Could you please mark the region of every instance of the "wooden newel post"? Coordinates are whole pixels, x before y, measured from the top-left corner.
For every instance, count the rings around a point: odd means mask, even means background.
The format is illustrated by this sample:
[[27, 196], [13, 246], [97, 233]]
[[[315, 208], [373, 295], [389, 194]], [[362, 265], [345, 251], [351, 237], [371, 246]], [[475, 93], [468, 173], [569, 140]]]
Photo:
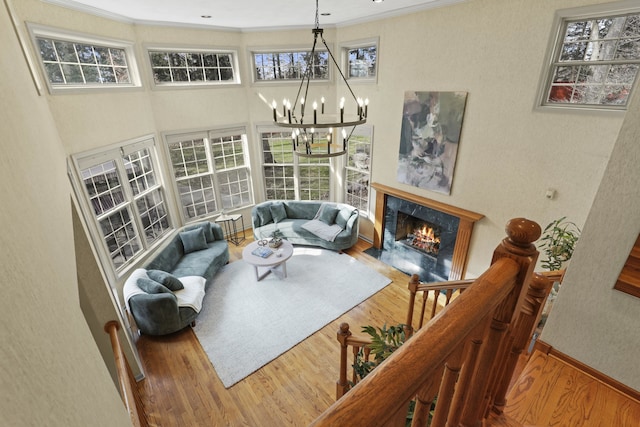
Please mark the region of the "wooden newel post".
[[469, 427], [474, 426], [480, 426], [494, 390], [488, 388], [495, 379], [494, 371], [498, 370], [497, 361], [505, 361], [499, 350], [507, 348], [503, 343], [515, 315], [519, 312], [519, 308], [524, 300], [524, 293], [525, 285], [529, 283], [538, 257], [538, 251], [533, 243], [540, 237], [542, 231], [538, 223], [522, 218], [515, 218], [508, 222], [505, 229], [507, 236], [498, 246], [494, 252], [492, 260], [492, 264], [502, 258], [507, 258], [516, 262], [519, 267], [519, 271], [512, 290], [496, 309], [491, 320], [476, 366], [476, 371], [468, 393], [469, 397], [463, 411], [460, 425]]
[[520, 311], [512, 329], [512, 335], [510, 341], [510, 348], [507, 348], [507, 352], [503, 371], [496, 382], [492, 408], [494, 412], [501, 414], [506, 404], [506, 396], [510, 382], [512, 378], [520, 356], [530, 343], [533, 330], [539, 314], [543, 308], [552, 283], [549, 279], [538, 273], [534, 273], [532, 279], [527, 288], [524, 303], [520, 307]]
[[340, 362], [339, 379], [336, 386], [336, 400], [343, 396], [349, 389], [349, 384], [347, 380], [347, 359], [348, 355], [347, 346], [347, 340], [352, 334], [349, 329], [349, 323], [341, 323], [337, 335], [337, 339], [340, 344]]

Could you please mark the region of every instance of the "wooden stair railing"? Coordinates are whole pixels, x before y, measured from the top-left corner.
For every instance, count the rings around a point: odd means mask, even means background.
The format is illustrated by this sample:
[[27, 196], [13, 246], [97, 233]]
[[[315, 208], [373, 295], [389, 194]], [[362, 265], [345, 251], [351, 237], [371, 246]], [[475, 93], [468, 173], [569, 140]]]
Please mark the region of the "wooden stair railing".
[[128, 363], [118, 336], [119, 323], [116, 321], [108, 321], [104, 327], [105, 331], [109, 334], [115, 361], [120, 391], [123, 402], [128, 412], [133, 426], [136, 427], [147, 427], [148, 423], [142, 405], [142, 401], [138, 392], [135, 379]]
[[372, 425], [405, 426], [408, 402], [416, 400], [412, 426], [425, 425], [435, 396], [437, 400], [431, 426], [456, 426], [463, 427], [480, 426], [495, 402], [503, 400], [500, 395], [506, 377], [510, 380], [511, 375], [504, 366], [505, 360], [511, 360], [513, 344], [513, 326], [528, 298], [525, 284], [534, 284], [531, 278], [538, 253], [532, 243], [540, 237], [541, 231], [539, 224], [517, 217], [506, 225], [507, 236], [495, 250], [491, 266], [462, 293], [366, 377], [332, 405], [310, 425], [315, 426], [368, 426]]
[[[473, 283], [473, 280], [466, 280], [437, 282], [426, 284], [420, 282], [418, 275], [414, 274], [411, 278], [408, 285], [409, 293], [409, 303], [407, 313], [407, 318], [404, 328], [406, 336], [410, 337], [414, 331], [413, 322], [415, 301], [418, 293], [422, 293], [423, 298], [420, 304], [420, 315], [417, 330], [423, 326], [425, 319], [425, 315], [428, 315], [427, 321], [431, 319], [437, 314], [438, 310], [448, 305], [452, 300], [453, 295], [457, 290], [461, 292]], [[336, 399], [338, 399], [360, 380], [353, 369], [350, 376], [347, 368], [349, 348], [351, 348], [352, 357], [354, 362], [361, 348], [363, 349], [364, 358], [367, 362], [369, 358], [371, 340], [367, 337], [353, 335], [347, 323], [342, 323], [337, 335], [341, 348], [339, 377], [336, 389]]]

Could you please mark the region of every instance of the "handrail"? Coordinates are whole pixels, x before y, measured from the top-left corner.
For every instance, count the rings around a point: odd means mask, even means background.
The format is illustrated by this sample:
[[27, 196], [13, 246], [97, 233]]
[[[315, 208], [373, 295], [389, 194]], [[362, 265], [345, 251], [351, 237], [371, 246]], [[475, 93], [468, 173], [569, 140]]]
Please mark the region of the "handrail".
[[121, 345], [118, 334], [119, 323], [113, 320], [106, 323], [104, 327], [105, 332], [109, 334], [115, 361], [120, 391], [123, 402], [134, 427], [146, 427], [148, 424], [143, 414], [139, 409], [141, 402], [137, 393], [134, 389], [135, 382], [130, 368], [128, 364]]
[[502, 364], [507, 360], [511, 361], [521, 348], [514, 345], [514, 322], [521, 318], [521, 309], [528, 304], [529, 296], [541, 292], [529, 286], [538, 254], [532, 243], [541, 236], [539, 224], [517, 217], [506, 225], [507, 236], [495, 250], [491, 266], [460, 295], [369, 374], [316, 419], [310, 426], [361, 425], [404, 425], [409, 401], [416, 399], [413, 426], [425, 420], [436, 394], [437, 398], [432, 426], [479, 426], [491, 407], [500, 400], [504, 382], [514, 372], [508, 372]]
[[361, 426], [384, 425], [390, 415], [397, 412], [398, 402], [407, 402], [415, 396], [425, 380], [433, 375], [453, 351], [458, 348], [484, 318], [493, 311], [511, 291], [518, 272], [518, 263], [508, 259], [502, 259], [491, 266], [489, 270], [479, 277], [469, 289], [453, 301], [434, 319], [415, 333], [412, 337], [345, 395], [326, 410], [311, 426], [363, 425]]

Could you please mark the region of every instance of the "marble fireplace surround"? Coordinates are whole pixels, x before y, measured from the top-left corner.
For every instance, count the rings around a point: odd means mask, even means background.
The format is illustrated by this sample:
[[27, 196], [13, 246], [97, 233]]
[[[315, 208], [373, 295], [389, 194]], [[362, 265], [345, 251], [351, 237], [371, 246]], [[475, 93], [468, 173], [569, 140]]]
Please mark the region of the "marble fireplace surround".
[[441, 202], [419, 196], [391, 187], [377, 183], [373, 183], [372, 186], [376, 191], [375, 219], [374, 224], [373, 247], [379, 249], [383, 249], [384, 232], [387, 204], [387, 198], [390, 196], [426, 207], [445, 214], [458, 218], [459, 222], [451, 262], [451, 269], [448, 280], [459, 280], [463, 278], [466, 270], [468, 255], [473, 228], [475, 223], [484, 217], [484, 215], [463, 209]]

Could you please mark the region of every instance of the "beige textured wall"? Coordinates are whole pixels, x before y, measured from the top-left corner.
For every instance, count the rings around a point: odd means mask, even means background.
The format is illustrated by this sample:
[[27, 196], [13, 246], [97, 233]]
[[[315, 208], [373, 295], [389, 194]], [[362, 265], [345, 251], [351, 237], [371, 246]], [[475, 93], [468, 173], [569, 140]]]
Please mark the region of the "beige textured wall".
[[3, 107], [0, 117], [0, 128], [3, 152], [0, 158], [0, 220], [3, 225], [0, 235], [1, 261], [0, 268], [3, 296], [0, 300], [1, 326], [0, 333], [0, 426], [48, 426], [73, 427], [130, 425], [119, 395], [92, 338], [79, 306], [69, 194], [70, 189], [66, 173], [65, 153], [46, 99], [37, 95], [3, 3], [0, 12], [0, 44], [6, 59], [0, 63], [0, 97]]
[[637, 330], [640, 317], [640, 299], [612, 289], [640, 231], [640, 119], [640, 97], [636, 96], [629, 108], [580, 238], [541, 338], [559, 350], [635, 389], [640, 391], [640, 369], [637, 356], [640, 352], [640, 335]]

